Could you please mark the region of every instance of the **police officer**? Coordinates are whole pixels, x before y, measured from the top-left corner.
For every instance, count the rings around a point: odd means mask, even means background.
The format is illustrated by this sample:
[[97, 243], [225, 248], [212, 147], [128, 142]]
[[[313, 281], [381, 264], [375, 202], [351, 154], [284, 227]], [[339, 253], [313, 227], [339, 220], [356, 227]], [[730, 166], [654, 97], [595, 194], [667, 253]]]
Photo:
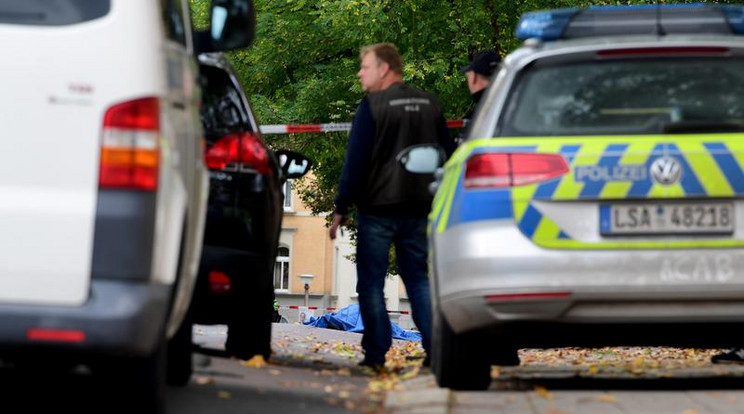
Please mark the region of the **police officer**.
[[383, 291], [391, 244], [395, 246], [398, 269], [410, 299], [413, 319], [422, 336], [422, 346], [430, 356], [431, 318], [429, 284], [427, 273], [427, 216], [431, 208], [432, 196], [427, 189], [432, 177], [407, 173], [396, 161], [396, 154], [410, 145], [430, 143], [440, 144], [448, 155], [452, 153], [454, 147], [436, 96], [432, 93], [421, 90], [402, 82], [402, 61], [396, 46], [390, 43], [379, 43], [362, 48], [358, 75], [363, 90], [368, 93], [360, 103], [353, 120], [341, 175], [330, 234], [330, 239], [335, 239], [338, 227], [345, 224], [352, 204], [357, 206], [357, 293], [364, 329], [362, 341], [365, 356], [360, 365], [382, 371], [385, 361], [385, 356], [392, 343], [391, 323], [387, 313]]
[[[487, 50], [479, 52], [474, 55], [470, 63], [461, 69], [461, 72], [465, 74], [469, 90], [474, 102], [469, 110], [463, 118], [467, 127], [487, 86], [489, 85], [491, 77], [497, 68], [501, 60], [499, 54], [494, 51]], [[464, 138], [465, 134], [464, 132], [457, 137], [458, 145]]]

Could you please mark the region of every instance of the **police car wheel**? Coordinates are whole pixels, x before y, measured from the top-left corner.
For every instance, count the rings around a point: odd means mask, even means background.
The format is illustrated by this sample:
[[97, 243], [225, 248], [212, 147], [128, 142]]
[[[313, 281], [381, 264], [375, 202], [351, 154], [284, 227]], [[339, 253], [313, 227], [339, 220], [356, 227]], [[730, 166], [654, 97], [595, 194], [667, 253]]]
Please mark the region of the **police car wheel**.
[[167, 343], [166, 378], [167, 385], [183, 387], [188, 384], [193, 372], [192, 361], [192, 330], [193, 323], [190, 309], [187, 314], [177, 332]]
[[456, 335], [452, 330], [440, 311], [436, 310], [433, 327], [432, 370], [439, 386], [459, 390], [486, 390], [491, 383], [490, 370], [490, 359], [486, 352], [487, 348], [483, 345], [484, 341], [479, 337], [477, 332]]

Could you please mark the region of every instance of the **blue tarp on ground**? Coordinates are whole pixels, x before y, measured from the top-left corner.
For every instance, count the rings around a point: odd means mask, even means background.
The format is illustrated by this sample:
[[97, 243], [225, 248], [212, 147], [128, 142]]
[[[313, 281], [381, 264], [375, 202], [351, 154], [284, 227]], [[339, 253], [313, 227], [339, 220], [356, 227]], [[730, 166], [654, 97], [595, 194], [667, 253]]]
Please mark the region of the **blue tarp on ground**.
[[[303, 324], [323, 328], [341, 330], [352, 332], [362, 333], [364, 328], [358, 304], [352, 304], [333, 313], [323, 315], [319, 317], [312, 317], [307, 321]], [[403, 329], [399, 326], [391, 321], [392, 338], [411, 341], [420, 341], [421, 337], [420, 333], [413, 331]]]

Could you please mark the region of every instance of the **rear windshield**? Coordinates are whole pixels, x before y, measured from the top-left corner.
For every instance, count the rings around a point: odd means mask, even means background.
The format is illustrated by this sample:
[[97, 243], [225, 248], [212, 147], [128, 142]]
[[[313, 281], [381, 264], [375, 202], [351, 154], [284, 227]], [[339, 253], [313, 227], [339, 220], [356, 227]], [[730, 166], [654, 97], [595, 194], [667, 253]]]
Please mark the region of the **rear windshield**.
[[0, 23], [7, 24], [56, 26], [67, 25], [84, 22], [105, 16], [110, 11], [110, 0], [0, 0]]
[[201, 120], [207, 135], [221, 135], [237, 131], [250, 130], [250, 125], [247, 125], [241, 92], [233, 83], [227, 72], [220, 68], [207, 65], [200, 65], [200, 70], [203, 86], [201, 112]]
[[537, 65], [519, 78], [507, 105], [501, 136], [516, 136], [632, 134], [713, 130], [742, 130], [744, 123], [744, 61], [739, 59], [709, 58], [676, 58], [575, 63], [549, 66]]

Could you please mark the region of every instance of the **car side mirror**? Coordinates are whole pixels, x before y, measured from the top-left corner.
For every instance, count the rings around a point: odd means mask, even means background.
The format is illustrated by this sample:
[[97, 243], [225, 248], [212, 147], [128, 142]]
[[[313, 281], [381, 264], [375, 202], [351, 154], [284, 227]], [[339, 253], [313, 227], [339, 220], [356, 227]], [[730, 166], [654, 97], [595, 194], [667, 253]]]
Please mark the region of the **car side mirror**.
[[294, 151], [286, 150], [280, 150], [276, 152], [280, 168], [283, 172], [286, 179], [295, 179], [303, 176], [310, 171], [312, 164], [311, 160], [302, 154]]
[[433, 174], [442, 164], [445, 158], [445, 154], [441, 147], [435, 144], [421, 144], [408, 147], [401, 151], [396, 158], [398, 162], [406, 171], [417, 174]]
[[256, 22], [254, 6], [252, 0], [212, 0], [210, 7], [210, 22], [209, 29], [195, 32], [197, 53], [204, 53], [240, 49], [251, 45], [254, 39]]

